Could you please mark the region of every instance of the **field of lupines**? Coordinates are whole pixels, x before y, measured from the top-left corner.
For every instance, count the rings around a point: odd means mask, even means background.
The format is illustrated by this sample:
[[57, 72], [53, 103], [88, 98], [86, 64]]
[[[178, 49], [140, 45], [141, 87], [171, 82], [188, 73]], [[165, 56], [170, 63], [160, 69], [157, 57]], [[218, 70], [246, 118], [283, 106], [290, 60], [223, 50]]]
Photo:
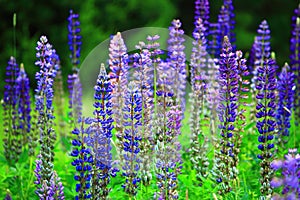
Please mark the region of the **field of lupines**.
[[[80, 60], [81, 40], [79, 15], [71, 10], [68, 20], [70, 59], [73, 71], [68, 77], [68, 81], [64, 83], [59, 55], [45, 35], [37, 39], [35, 64], [37, 68], [35, 80], [29, 80], [25, 66], [11, 57], [6, 68], [4, 95], [2, 102], [1, 121], [3, 150], [0, 155], [0, 196], [4, 199], [48, 199], [157, 199], [161, 200], [182, 199], [196, 200], [201, 199], [300, 199], [300, 156], [299, 152], [300, 94], [300, 7], [295, 8], [291, 22], [290, 56], [284, 66], [278, 66], [270, 41], [271, 35], [267, 19], [259, 24], [252, 48], [247, 52], [241, 52], [235, 44], [235, 16], [232, 0], [224, 0], [216, 23], [209, 19], [209, 0], [196, 0], [192, 49], [190, 57], [185, 54], [186, 42], [180, 20], [174, 19], [170, 24], [166, 50], [162, 49], [159, 42], [160, 35], [150, 35], [143, 41], [137, 41], [135, 51], [128, 51], [121, 32], [116, 33], [110, 37], [108, 60], [98, 64], [98, 76], [94, 83], [93, 103], [86, 105], [83, 101], [82, 83], [80, 79]], [[30, 88], [30, 82], [36, 82], [36, 88]], [[68, 84], [68, 92], [63, 90], [65, 84]], [[87, 114], [87, 109], [93, 111]]]

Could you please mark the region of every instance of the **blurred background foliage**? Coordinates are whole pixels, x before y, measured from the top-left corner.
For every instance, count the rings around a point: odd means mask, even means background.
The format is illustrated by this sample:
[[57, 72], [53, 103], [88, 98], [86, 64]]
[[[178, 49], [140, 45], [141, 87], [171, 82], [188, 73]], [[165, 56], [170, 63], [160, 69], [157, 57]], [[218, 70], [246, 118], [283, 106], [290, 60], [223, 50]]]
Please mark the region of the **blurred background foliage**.
[[[80, 14], [81, 25], [83, 40], [81, 61], [98, 44], [113, 34], [119, 31], [123, 31], [134, 28], [148, 26], [163, 27], [167, 28], [173, 18], [179, 18], [183, 23], [183, 27], [187, 35], [191, 35], [193, 30], [194, 0], [88, 0], [84, 1], [74, 0], [52, 0], [48, 1], [34, 0], [0, 0], [0, 67], [0, 98], [3, 94], [5, 68], [8, 60], [13, 53], [13, 13], [17, 13], [16, 40], [16, 55], [18, 63], [24, 63], [31, 80], [31, 84], [34, 84], [34, 74], [39, 69], [34, 65], [35, 59], [35, 50], [36, 42], [41, 35], [46, 35], [61, 57], [64, 77], [71, 72], [71, 65], [69, 59], [69, 52], [67, 42], [67, 19], [69, 12], [69, 8]], [[245, 52], [248, 52], [252, 44], [258, 25], [263, 19], [267, 20], [270, 26], [272, 37], [271, 43], [273, 49], [276, 53], [278, 63], [281, 67], [285, 61], [288, 61], [289, 52], [290, 24], [293, 11], [298, 5], [299, 2], [295, 0], [254, 0], [248, 1], [234, 0], [236, 19], [236, 23], [237, 47]], [[210, 0], [211, 21], [216, 21], [223, 0]]]

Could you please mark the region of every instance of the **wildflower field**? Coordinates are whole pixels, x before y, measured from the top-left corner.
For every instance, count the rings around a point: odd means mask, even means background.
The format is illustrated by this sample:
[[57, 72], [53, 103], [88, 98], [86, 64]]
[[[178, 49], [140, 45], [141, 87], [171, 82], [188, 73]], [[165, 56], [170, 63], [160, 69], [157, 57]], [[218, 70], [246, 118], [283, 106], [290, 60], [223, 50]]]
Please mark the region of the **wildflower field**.
[[[223, 0], [217, 20], [210, 19], [210, 5], [214, 1], [204, 0], [194, 0], [194, 25], [192, 35], [188, 36], [180, 19], [171, 20], [168, 29], [151, 27], [153, 34], [146, 34], [142, 40], [129, 40], [150, 29], [142, 28], [132, 31], [115, 32], [84, 58], [81, 54], [82, 38], [90, 36], [82, 34], [80, 16], [75, 10], [70, 10], [67, 21], [69, 56], [68, 64], [64, 63], [51, 39], [46, 33], [36, 38], [34, 78], [30, 76], [25, 63], [16, 59], [17, 46], [8, 61], [2, 81], [4, 85], [0, 111], [0, 198], [7, 200], [29, 199], [52, 200], [70, 199], [117, 200], [129, 199], [144, 200], [150, 199], [161, 200], [183, 199], [187, 200], [256, 199], [282, 199], [295, 200], [300, 199], [300, 156], [299, 152], [300, 130], [300, 5], [292, 10], [290, 41], [280, 41], [289, 44], [289, 56], [283, 66], [278, 64], [277, 55], [272, 48], [272, 35], [267, 18], [257, 25], [257, 32], [249, 51], [241, 51], [236, 41], [236, 18], [233, 0]], [[63, 72], [68, 67], [73, 72], [64, 77]], [[16, 27], [16, 13], [13, 17], [13, 26]]]

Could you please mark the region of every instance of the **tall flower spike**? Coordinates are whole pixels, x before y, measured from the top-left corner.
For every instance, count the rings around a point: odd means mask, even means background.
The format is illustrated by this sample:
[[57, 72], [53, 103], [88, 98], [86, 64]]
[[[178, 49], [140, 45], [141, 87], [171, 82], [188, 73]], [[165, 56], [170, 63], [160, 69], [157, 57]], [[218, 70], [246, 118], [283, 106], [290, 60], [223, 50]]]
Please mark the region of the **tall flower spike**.
[[151, 86], [152, 79], [151, 75], [152, 69], [151, 71], [152, 64], [151, 53], [146, 47], [145, 43], [141, 42], [135, 47], [140, 51], [134, 55], [136, 61], [134, 62], [133, 67], [136, 69], [134, 73], [134, 77], [136, 77], [136, 83], [141, 95], [142, 108], [141, 115], [142, 115], [141, 122], [142, 126], [141, 127], [141, 135], [142, 139], [140, 143], [140, 154], [141, 162], [140, 167], [142, 184], [147, 187], [149, 186], [152, 178], [151, 166], [152, 164], [151, 159], [153, 152], [153, 148], [151, 143], [153, 143], [152, 126], [151, 119], [152, 121], [153, 107], [153, 94]]
[[298, 125], [300, 124], [300, 89], [299, 91], [300, 85], [300, 53], [299, 55], [300, 49], [300, 3], [298, 7], [298, 8], [295, 9], [294, 14], [292, 18], [292, 29], [290, 43], [290, 53], [291, 51], [290, 57], [290, 61], [291, 69], [295, 76], [295, 82], [296, 86], [294, 102], [295, 120], [295, 124]]
[[[53, 127], [53, 122], [54, 118], [53, 113], [53, 89], [52, 89], [58, 66], [53, 62], [53, 58], [57, 58], [56, 52], [48, 42], [47, 38], [43, 35], [38, 42], [36, 47], [37, 51], [36, 56], [38, 60], [34, 63], [41, 69], [36, 74], [37, 85], [35, 99], [36, 110], [38, 113], [38, 119], [37, 123], [39, 128], [41, 148], [40, 150], [42, 165], [40, 173], [41, 175], [41, 180], [37, 187], [37, 191], [41, 188], [47, 186], [48, 189], [51, 188], [50, 183], [51, 177], [53, 176], [54, 144], [56, 137]], [[44, 190], [44, 195], [50, 191]]]
[[94, 88], [95, 91], [94, 96], [95, 101], [94, 106], [94, 117], [95, 119], [93, 124], [94, 132], [90, 136], [88, 145], [91, 147], [94, 160], [93, 166], [92, 189], [92, 193], [94, 198], [99, 199], [107, 199], [110, 191], [109, 185], [111, 177], [115, 177], [118, 170], [113, 166], [114, 164], [112, 160], [112, 148], [111, 143], [112, 137], [113, 121], [112, 116], [113, 114], [112, 109], [113, 105], [111, 99], [112, 101], [112, 94], [113, 88], [110, 81], [109, 77], [106, 72], [104, 64], [101, 64], [100, 71], [98, 77], [97, 82]]
[[68, 40], [69, 50], [71, 51], [71, 55], [70, 56], [74, 71], [79, 71], [78, 66], [80, 62], [79, 57], [80, 59], [80, 54], [82, 42], [81, 41], [80, 29], [79, 14], [74, 13], [73, 10], [70, 10], [70, 13], [68, 19]]
[[174, 102], [173, 98], [174, 94], [172, 88], [172, 82], [170, 76], [172, 74], [172, 70], [170, 67], [170, 63], [166, 62], [161, 62], [158, 68], [158, 72], [159, 76], [158, 78], [157, 103], [158, 112], [154, 122], [155, 126], [160, 127], [155, 130], [155, 156], [157, 185], [160, 191], [156, 193], [156, 198], [163, 199], [178, 199], [177, 182], [177, 177], [180, 172], [181, 166], [181, 159], [178, 153], [181, 147], [177, 141], [177, 137], [180, 133], [182, 114], [180, 107], [174, 106]]
[[279, 78], [277, 88], [279, 94], [278, 95], [278, 102], [277, 115], [276, 115], [278, 130], [277, 140], [279, 147], [278, 145], [279, 150], [283, 150], [285, 149], [284, 144], [288, 142], [289, 132], [289, 128], [291, 127], [290, 120], [291, 120], [294, 97], [295, 90], [294, 75], [290, 70], [290, 69], [287, 63], [286, 63], [281, 72], [279, 76]]
[[185, 99], [186, 77], [186, 66], [185, 62], [186, 60], [184, 51], [185, 47], [183, 44], [185, 40], [183, 36], [184, 32], [181, 28], [181, 22], [178, 20], [173, 20], [172, 22], [172, 26], [169, 27], [168, 51], [170, 53], [168, 53], [170, 65], [173, 71], [174, 82], [173, 84], [174, 96], [176, 100], [177, 105], [181, 105], [180, 106], [183, 112], [185, 111]]
[[203, 178], [207, 177], [208, 173], [207, 172], [209, 163], [207, 157], [207, 150], [208, 146], [207, 143], [208, 141], [206, 136], [204, 136], [202, 128], [209, 125], [207, 120], [204, 115], [204, 100], [206, 89], [206, 82], [205, 84], [206, 76], [205, 72], [207, 69], [207, 60], [209, 59], [206, 50], [206, 40], [204, 36], [204, 27], [201, 19], [199, 18], [195, 24], [195, 29], [193, 33], [194, 38], [191, 59], [191, 68], [190, 72], [191, 76], [192, 91], [190, 94], [190, 114], [191, 112], [190, 119], [191, 141], [191, 162], [193, 163], [193, 167], [196, 171], [198, 180], [200, 185], [202, 184]]
[[18, 124], [20, 131], [21, 136], [22, 134], [23, 140], [23, 145], [28, 144], [29, 151], [29, 155], [34, 155], [35, 148], [34, 150], [36, 140], [35, 137], [34, 132], [31, 131], [31, 113], [30, 115], [31, 109], [30, 90], [29, 79], [24, 69], [24, 65], [22, 63], [21, 65], [19, 75], [16, 81], [17, 86], [20, 93], [20, 98], [18, 104], [18, 108], [19, 124]]
[[70, 125], [74, 124], [76, 126], [77, 119], [81, 117], [82, 111], [82, 87], [80, 81], [79, 75], [78, 74], [79, 70], [78, 66], [80, 62], [79, 57], [80, 59], [81, 41], [79, 15], [70, 10], [70, 13], [68, 19], [69, 24], [68, 25], [68, 42], [69, 48], [71, 52], [70, 57], [71, 60], [73, 73], [72, 74], [68, 76], [69, 101], [69, 106], [70, 112], [69, 110]]
[[19, 69], [17, 64], [15, 58], [11, 57], [6, 68], [6, 72], [4, 92], [3, 107], [4, 115], [3, 113], [4, 129], [4, 136], [3, 140], [4, 154], [9, 164], [15, 163], [19, 158], [19, 154], [21, 154], [22, 149], [21, 136], [18, 131], [18, 123], [17, 125], [18, 117], [18, 103], [20, 92], [18, 91], [18, 87], [16, 83], [16, 79], [19, 73]]
[[72, 132], [76, 137], [72, 141], [72, 147], [73, 145], [72, 151], [70, 155], [74, 158], [71, 164], [75, 167], [76, 171], [74, 176], [74, 180], [77, 181], [76, 185], [76, 189], [75, 189], [77, 193], [75, 197], [76, 200], [84, 199], [88, 199], [92, 198], [91, 189], [92, 166], [93, 162], [93, 157], [90, 149], [87, 145], [87, 139], [92, 130], [90, 127], [93, 121], [89, 118], [83, 119], [80, 118], [78, 122], [81, 126], [79, 128], [75, 128]]
[[219, 83], [220, 89], [219, 93], [220, 97], [220, 103], [218, 107], [218, 114], [220, 123], [219, 127], [221, 131], [221, 138], [220, 145], [217, 149], [221, 152], [218, 152], [216, 156], [219, 157], [219, 163], [217, 163], [215, 173], [217, 173], [217, 177], [216, 181], [221, 184], [220, 191], [222, 193], [226, 193], [231, 191], [231, 181], [236, 178], [237, 169], [234, 163], [234, 158], [239, 155], [234, 154], [234, 149], [236, 138], [238, 137], [235, 131], [236, 127], [236, 123], [238, 103], [238, 79], [239, 81], [238, 67], [235, 55], [232, 51], [231, 45], [227, 36], [225, 36], [224, 39], [222, 52], [220, 56], [219, 65]]
[[258, 67], [257, 72], [258, 72], [257, 77], [256, 88], [257, 92], [256, 97], [257, 101], [256, 108], [257, 112], [256, 115], [257, 121], [256, 126], [259, 133], [258, 139], [259, 143], [258, 148], [261, 152], [257, 157], [261, 160], [260, 164], [261, 168], [260, 174], [261, 178], [260, 180], [261, 186], [261, 196], [267, 198], [272, 194], [272, 189], [270, 186], [272, 171], [270, 168], [270, 164], [272, 160], [274, 144], [272, 141], [274, 137], [274, 134], [276, 126], [276, 122], [275, 118], [276, 114], [275, 92], [276, 88], [276, 71], [275, 62], [271, 59], [266, 59], [263, 66]]
[[281, 175], [281, 177], [274, 177], [270, 183], [273, 188], [276, 188], [283, 187], [281, 193], [282, 194], [274, 194], [272, 198], [272, 199], [276, 200], [285, 199], [299, 199], [300, 197], [300, 156], [297, 152], [297, 149], [289, 149], [288, 153], [289, 154], [285, 155], [285, 160], [274, 160], [271, 164], [271, 168], [276, 171], [282, 170]]
[[195, 17], [194, 15], [195, 24], [195, 26], [197, 22], [200, 17], [203, 22], [203, 27], [205, 28], [203, 33], [206, 38], [207, 38], [209, 33], [208, 34], [209, 28], [209, 0], [195, 0]]
[[123, 109], [124, 113], [124, 127], [125, 127], [123, 135], [124, 135], [123, 150], [124, 161], [122, 169], [122, 175], [126, 178], [126, 182], [121, 186], [124, 188], [125, 192], [132, 196], [136, 195], [139, 182], [141, 180], [138, 174], [140, 167], [141, 160], [139, 155], [140, 149], [140, 142], [142, 139], [140, 131], [141, 129], [141, 122], [142, 114], [141, 116], [142, 106], [142, 96], [139, 90], [136, 86], [134, 82], [130, 82], [127, 90], [125, 94], [125, 105]]
[[123, 100], [124, 93], [128, 80], [128, 59], [127, 48], [122, 37], [120, 31], [117, 34], [113, 36], [110, 42], [109, 51], [109, 65], [111, 70], [110, 77], [114, 87], [112, 96], [113, 110], [113, 118], [116, 123], [116, 137], [118, 138], [117, 143], [118, 152], [121, 152], [123, 140], [124, 122], [122, 109], [124, 105], [124, 98]]

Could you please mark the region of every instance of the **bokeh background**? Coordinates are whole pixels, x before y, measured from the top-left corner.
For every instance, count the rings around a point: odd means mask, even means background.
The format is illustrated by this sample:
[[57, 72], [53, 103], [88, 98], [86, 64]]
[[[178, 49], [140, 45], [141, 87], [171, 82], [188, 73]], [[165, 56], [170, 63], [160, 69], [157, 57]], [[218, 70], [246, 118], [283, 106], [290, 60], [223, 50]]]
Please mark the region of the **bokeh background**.
[[[34, 74], [39, 69], [34, 65], [35, 59], [35, 50], [36, 42], [41, 35], [46, 35], [60, 56], [62, 61], [62, 69], [65, 79], [71, 71], [71, 64], [69, 60], [69, 53], [67, 41], [67, 19], [69, 12], [69, 8], [80, 14], [81, 28], [81, 33], [83, 37], [82, 54], [81, 61], [98, 44], [116, 32], [145, 26], [168, 27], [173, 18], [177, 18], [181, 20], [186, 34], [191, 35], [193, 28], [194, 0], [88, 0], [84, 1], [74, 0], [50, 0], [46, 1], [36, 0], [0, 0], [0, 94], [1, 99], [3, 94], [5, 67], [10, 56], [13, 55], [14, 44], [13, 35], [13, 13], [17, 13], [16, 40], [16, 55], [18, 63], [24, 63], [26, 70], [30, 77], [31, 82], [34, 86]], [[293, 11], [298, 5], [300, 1], [294, 0], [234, 0], [236, 19], [237, 48], [243, 50], [244, 53], [248, 52], [253, 42], [257, 27], [262, 20], [266, 19], [270, 26], [272, 38], [271, 42], [272, 50], [276, 52], [278, 64], [281, 66], [288, 60], [289, 54], [289, 41], [291, 28], [290, 24]], [[219, 10], [223, 0], [210, 0], [211, 21], [216, 21]]]

